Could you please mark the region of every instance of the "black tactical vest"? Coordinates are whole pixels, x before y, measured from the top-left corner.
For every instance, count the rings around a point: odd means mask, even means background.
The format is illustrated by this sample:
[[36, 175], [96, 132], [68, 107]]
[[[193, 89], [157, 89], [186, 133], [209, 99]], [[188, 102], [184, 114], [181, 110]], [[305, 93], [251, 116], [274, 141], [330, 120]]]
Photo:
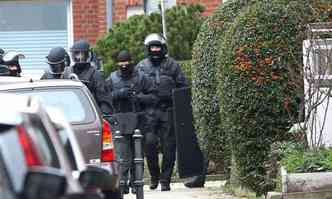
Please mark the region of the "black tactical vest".
[[[122, 78], [120, 75], [119, 71], [114, 71], [116, 72], [111, 73], [110, 80], [108, 80], [112, 82], [112, 91], [119, 90], [122, 88], [128, 88], [132, 90], [134, 95], [139, 93], [142, 92], [142, 78], [143, 78], [142, 74], [138, 73], [139, 72], [134, 72], [131, 78]], [[116, 112], [129, 112], [140, 111], [140, 108], [138, 104], [131, 98], [131, 99], [113, 101], [113, 106], [116, 110]], [[135, 111], [133, 106], [135, 106]]]
[[74, 66], [68, 66], [70, 67], [65, 67], [64, 76], [64, 78], [69, 79], [70, 74], [74, 73], [75, 74], [76, 74], [80, 81], [86, 85], [92, 93], [92, 83], [91, 81], [95, 72], [95, 68], [91, 66], [84, 70], [80, 73], [79, 74], [75, 73], [74, 68]]
[[176, 83], [174, 79], [173, 79], [175, 71], [174, 70], [174, 66], [173, 68], [171, 64], [170, 66], [167, 59], [158, 66], [153, 65], [149, 59], [145, 59], [142, 63], [139, 64], [138, 69], [152, 79], [155, 87], [158, 92], [158, 96], [162, 101], [165, 100], [171, 100], [172, 90], [172, 89], [176, 88]]

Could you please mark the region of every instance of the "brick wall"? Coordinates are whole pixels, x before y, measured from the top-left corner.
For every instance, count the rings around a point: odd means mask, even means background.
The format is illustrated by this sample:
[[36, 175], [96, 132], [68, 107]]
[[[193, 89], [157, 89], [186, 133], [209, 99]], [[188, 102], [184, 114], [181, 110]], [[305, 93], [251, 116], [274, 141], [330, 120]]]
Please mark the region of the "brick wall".
[[202, 14], [207, 15], [208, 15], [212, 13], [219, 5], [220, 4], [222, 3], [222, 0], [177, 0], [177, 3], [178, 5], [183, 4], [195, 4], [193, 3], [197, 4], [198, 3], [203, 5], [204, 7], [205, 5], [205, 12]]
[[73, 0], [73, 23], [74, 41], [81, 39], [85, 39], [91, 43], [89, 44], [95, 44], [97, 38], [101, 36], [106, 33], [107, 29], [106, 4], [106, 0]]

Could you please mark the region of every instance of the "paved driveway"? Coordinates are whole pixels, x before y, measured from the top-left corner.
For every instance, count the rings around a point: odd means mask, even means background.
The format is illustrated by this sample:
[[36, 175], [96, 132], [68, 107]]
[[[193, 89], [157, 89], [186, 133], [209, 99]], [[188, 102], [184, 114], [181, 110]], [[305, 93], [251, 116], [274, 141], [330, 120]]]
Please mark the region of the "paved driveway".
[[[234, 197], [226, 194], [222, 192], [222, 188], [221, 187], [224, 182], [225, 181], [210, 181], [205, 184], [205, 188], [199, 188], [191, 189], [187, 188], [181, 183], [172, 183], [171, 186], [171, 191], [169, 192], [161, 192], [160, 189], [160, 185], [157, 190], [151, 191], [149, 190], [148, 186], [144, 186], [145, 194], [145, 199], [237, 199]], [[135, 195], [130, 194], [126, 195], [125, 195], [124, 199], [136, 199]]]

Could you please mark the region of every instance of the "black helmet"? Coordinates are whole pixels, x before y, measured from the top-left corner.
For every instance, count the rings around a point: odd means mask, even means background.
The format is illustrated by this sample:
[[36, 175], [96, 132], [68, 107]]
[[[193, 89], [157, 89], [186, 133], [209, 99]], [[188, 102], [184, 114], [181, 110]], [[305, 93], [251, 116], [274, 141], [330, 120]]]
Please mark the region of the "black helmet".
[[85, 64], [90, 62], [90, 47], [89, 43], [85, 40], [80, 40], [76, 42], [72, 45], [71, 52], [72, 60], [76, 63]]
[[47, 57], [47, 63], [50, 65], [51, 71], [54, 74], [62, 74], [64, 71], [65, 66], [67, 65], [66, 62], [68, 62], [68, 55], [64, 48], [62, 47], [56, 47], [51, 49]]
[[118, 66], [120, 71], [121, 71], [121, 74], [125, 76], [129, 76], [133, 72], [134, 66], [131, 62], [132, 61], [130, 53], [126, 50], [121, 50], [123, 51], [120, 51], [117, 57]]
[[[144, 41], [144, 44], [146, 48], [146, 52], [149, 57], [153, 60], [160, 60], [164, 58], [167, 54], [167, 44], [165, 38], [160, 35], [156, 33], [152, 33], [147, 36]], [[159, 47], [162, 49], [159, 51], [151, 51], [151, 47], [154, 47], [152, 46]]]

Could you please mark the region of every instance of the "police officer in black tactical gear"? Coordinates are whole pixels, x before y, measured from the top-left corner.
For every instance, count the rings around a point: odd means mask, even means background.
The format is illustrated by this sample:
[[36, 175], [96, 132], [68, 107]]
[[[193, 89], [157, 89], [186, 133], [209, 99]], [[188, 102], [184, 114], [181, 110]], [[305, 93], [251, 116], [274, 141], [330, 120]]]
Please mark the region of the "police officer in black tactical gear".
[[[176, 143], [174, 129], [172, 110], [172, 89], [179, 88], [187, 86], [187, 81], [180, 67], [175, 60], [167, 55], [167, 45], [165, 39], [158, 34], [152, 33], [145, 38], [144, 44], [146, 48], [147, 58], [143, 60], [137, 65], [137, 69], [141, 72], [152, 78], [158, 98], [159, 102], [154, 108], [154, 117], [153, 124], [151, 124], [155, 129], [151, 132], [145, 132], [145, 148], [148, 166], [151, 177], [150, 189], [157, 189], [160, 180], [161, 187], [161, 191], [169, 191], [171, 178], [175, 161], [176, 151]], [[161, 168], [160, 170], [158, 155], [158, 143], [160, 143], [163, 157]]]
[[105, 82], [100, 72], [95, 69], [95, 68], [91, 66], [90, 61], [90, 47], [89, 43], [85, 40], [80, 40], [75, 42], [70, 50], [71, 52], [72, 61], [74, 62], [74, 65], [65, 68], [64, 74], [64, 78], [71, 78], [74, 73], [75, 77], [85, 84], [93, 95], [99, 106], [104, 114], [110, 114], [110, 109], [109, 102], [105, 88]]
[[0, 76], [8, 76], [9, 72], [8, 67], [4, 65], [4, 63], [3, 59], [2, 59], [5, 52], [4, 50], [0, 48]]
[[[152, 93], [153, 89], [152, 82], [143, 74], [135, 70], [135, 65], [131, 62], [131, 57], [128, 51], [124, 50], [118, 54], [117, 58], [118, 70], [112, 73], [106, 80], [108, 90], [111, 91], [112, 106], [113, 108], [112, 113], [117, 123], [111, 122], [111, 125], [115, 127], [124, 125], [129, 126], [135, 125], [132, 128], [128, 126], [129, 132], [121, 132], [122, 139], [118, 144], [116, 141], [116, 152], [118, 160], [120, 160], [120, 168], [121, 172], [120, 181], [120, 186], [124, 194], [129, 193], [129, 185], [132, 189], [132, 193], [136, 193], [134, 181], [135, 172], [134, 167], [134, 150], [133, 129], [140, 129], [144, 133], [148, 129], [145, 125], [145, 115], [148, 110], [157, 99]], [[122, 113], [135, 113], [139, 122], [134, 124], [129, 124], [131, 120], [127, 118], [122, 122], [118, 116], [131, 116]], [[142, 178], [143, 176], [143, 166], [142, 168]], [[129, 172], [130, 174], [130, 180], [129, 177]]]
[[9, 51], [4, 54], [3, 53], [2, 59], [3, 63], [2, 64], [7, 66], [9, 71], [8, 77], [9, 76], [19, 77], [22, 75], [20, 75], [22, 71], [19, 61], [19, 59], [24, 58], [26, 57], [21, 53], [14, 51]]
[[42, 79], [62, 79], [64, 78], [63, 75], [65, 68], [65, 67], [70, 66], [70, 58], [68, 54], [64, 48], [62, 47], [56, 47], [51, 49], [47, 57], [46, 58], [48, 63], [50, 67], [50, 70], [45, 72], [41, 78]]

